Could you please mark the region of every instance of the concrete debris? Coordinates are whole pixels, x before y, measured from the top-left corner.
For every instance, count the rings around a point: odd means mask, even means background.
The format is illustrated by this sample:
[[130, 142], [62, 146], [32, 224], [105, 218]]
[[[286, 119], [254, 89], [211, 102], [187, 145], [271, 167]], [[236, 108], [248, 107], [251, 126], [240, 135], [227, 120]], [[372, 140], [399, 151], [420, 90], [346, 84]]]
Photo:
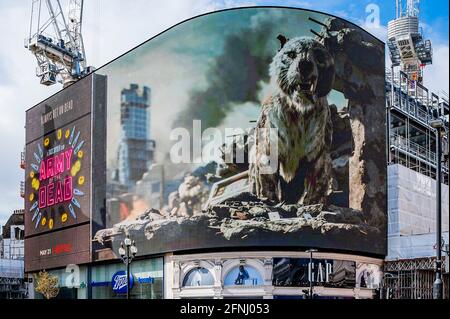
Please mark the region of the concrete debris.
[[[259, 236], [285, 236], [289, 234], [293, 236], [316, 236], [326, 234], [332, 234], [346, 237], [355, 235], [364, 236], [368, 234], [374, 235], [380, 231], [376, 228], [369, 226], [364, 220], [364, 215], [360, 212], [352, 209], [339, 207], [332, 205], [325, 207], [321, 204], [305, 206], [298, 204], [288, 205], [281, 203], [275, 205], [258, 199], [254, 202], [251, 194], [243, 193], [220, 204], [212, 206], [205, 210], [200, 210], [195, 215], [178, 213], [184, 205], [179, 205], [177, 214], [166, 216], [161, 215], [157, 210], [153, 209], [147, 211], [133, 221], [126, 220], [116, 225], [112, 228], [98, 231], [94, 239], [103, 244], [106, 237], [116, 237], [120, 238], [127, 233], [143, 234], [147, 240], [168, 240], [173, 237], [180, 236], [180, 233], [198, 232], [207, 235], [211, 232], [211, 236], [218, 236], [227, 241], [237, 239], [254, 240]], [[268, 218], [271, 211], [279, 214], [280, 218], [275, 220]], [[236, 200], [239, 198], [247, 200], [242, 201]]]
[[202, 204], [208, 199], [209, 192], [208, 188], [200, 178], [200, 177], [189, 174], [185, 176], [183, 183], [181, 183], [177, 191], [169, 194], [168, 203], [168, 208], [166, 206], [162, 215], [180, 217], [189, 217], [201, 213]]
[[145, 221], [147, 220], [150, 221], [161, 219], [165, 218], [163, 217], [165, 216], [161, 215], [159, 211], [155, 209], [150, 209], [145, 212], [139, 215], [136, 219], [136, 220]]
[[307, 213], [308, 214], [314, 217], [318, 215], [322, 210], [323, 209], [323, 205], [321, 204], [317, 204], [313, 205], [309, 205], [297, 207], [297, 212], [296, 210], [297, 216], [302, 216]]

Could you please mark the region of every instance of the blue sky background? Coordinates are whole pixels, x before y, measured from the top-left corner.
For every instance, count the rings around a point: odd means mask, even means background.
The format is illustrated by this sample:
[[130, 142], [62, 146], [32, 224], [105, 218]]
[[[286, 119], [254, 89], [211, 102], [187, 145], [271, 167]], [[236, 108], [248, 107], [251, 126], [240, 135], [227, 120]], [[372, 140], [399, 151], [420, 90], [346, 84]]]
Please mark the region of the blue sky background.
[[[119, 0], [85, 0], [83, 34], [89, 64], [99, 67], [135, 46], [175, 24], [190, 17], [220, 9], [253, 5], [271, 5], [288, 6], [311, 9], [326, 12], [347, 19], [366, 28], [366, 5], [375, 4], [380, 8], [380, 26], [367, 30], [385, 42], [387, 22], [395, 17], [395, 0], [362, 1], [356, 0], [289, 1], [203, 0], [167, 0], [163, 1], [135, 0], [131, 1]], [[19, 195], [19, 186], [24, 177], [24, 171], [19, 168], [20, 154], [24, 145], [24, 136], [25, 110], [60, 90], [61, 86], [46, 87], [39, 84], [39, 80], [35, 75], [36, 63], [34, 58], [23, 46], [24, 38], [28, 35], [31, 6], [31, 0], [16, 0], [14, 1], [0, 1], [0, 27], [2, 31], [2, 44], [0, 51], [0, 225], [4, 224], [13, 210], [23, 207], [23, 201]], [[449, 5], [447, 0], [422, 0], [420, 10], [421, 25], [426, 39], [431, 39], [434, 50], [434, 64], [425, 69], [425, 84], [435, 92], [441, 90], [449, 91], [449, 47], [448, 43], [449, 15]]]

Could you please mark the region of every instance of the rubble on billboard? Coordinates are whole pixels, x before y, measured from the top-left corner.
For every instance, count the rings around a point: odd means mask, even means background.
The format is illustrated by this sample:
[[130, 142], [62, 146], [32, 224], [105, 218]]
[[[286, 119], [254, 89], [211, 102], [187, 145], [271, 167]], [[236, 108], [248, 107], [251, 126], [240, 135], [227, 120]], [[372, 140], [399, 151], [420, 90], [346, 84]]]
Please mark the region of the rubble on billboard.
[[195, 215], [201, 211], [202, 204], [203, 204], [209, 193], [208, 189], [204, 184], [199, 177], [189, 174], [187, 174], [184, 179], [183, 183], [181, 183], [177, 191], [173, 192], [169, 194], [169, 200], [168, 207], [164, 213], [163, 211], [163, 215], [167, 215], [179, 217], [189, 217]]
[[[100, 230], [93, 239], [101, 243], [108, 239], [130, 233], [144, 233], [147, 240], [154, 238], [160, 238], [179, 233], [180, 229], [195, 229], [205, 231], [213, 231], [216, 236], [222, 236], [225, 240], [244, 239], [261, 231], [276, 234], [297, 234], [301, 236], [314, 233], [318, 235], [328, 233], [373, 237], [379, 233], [379, 229], [369, 225], [365, 219], [364, 214], [359, 211], [348, 208], [344, 208], [331, 205], [325, 211], [322, 204], [309, 205], [276, 203], [268, 201], [262, 201], [250, 193], [242, 193], [234, 198], [230, 198], [221, 204], [213, 205], [192, 215], [173, 215], [165, 217], [155, 209], [148, 210], [134, 220], [127, 220], [117, 224], [108, 229]], [[281, 218], [275, 220], [270, 220], [269, 213], [277, 212]]]

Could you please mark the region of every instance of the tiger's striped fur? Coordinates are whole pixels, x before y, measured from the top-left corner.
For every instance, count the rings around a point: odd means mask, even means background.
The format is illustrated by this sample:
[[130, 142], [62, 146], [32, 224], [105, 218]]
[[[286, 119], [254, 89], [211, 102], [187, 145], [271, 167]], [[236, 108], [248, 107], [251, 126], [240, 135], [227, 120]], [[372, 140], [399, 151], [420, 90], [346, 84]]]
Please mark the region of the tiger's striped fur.
[[326, 96], [332, 87], [334, 76], [334, 62], [331, 56], [319, 42], [308, 38], [296, 38], [286, 42], [274, 58], [270, 68], [272, 78], [277, 84], [277, 90], [263, 103], [261, 113], [256, 126], [257, 130], [263, 128], [276, 128], [278, 132], [278, 170], [272, 174], [261, 174], [263, 164], [260, 158], [271, 155], [266, 153], [269, 147], [257, 147], [263, 143], [270, 143], [268, 137], [263, 135], [258, 137], [253, 161], [250, 166], [250, 176], [254, 193], [259, 197], [291, 203], [313, 204], [325, 202], [331, 180], [331, 161], [329, 152], [332, 134], [332, 126], [329, 107]]

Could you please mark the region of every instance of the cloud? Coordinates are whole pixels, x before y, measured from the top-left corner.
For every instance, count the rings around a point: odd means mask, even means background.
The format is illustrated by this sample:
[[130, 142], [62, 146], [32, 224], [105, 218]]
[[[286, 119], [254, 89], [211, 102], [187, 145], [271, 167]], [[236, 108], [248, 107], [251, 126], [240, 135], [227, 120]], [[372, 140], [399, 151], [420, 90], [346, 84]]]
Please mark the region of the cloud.
[[0, 60], [0, 75], [1, 73], [0, 80], [0, 85], [5, 85], [7, 84], [10, 77], [9, 70], [6, 65], [5, 61]]
[[449, 92], [449, 48], [448, 44], [433, 44], [433, 61], [432, 65], [426, 66], [424, 72], [424, 85], [433, 91], [433, 92], [437, 93], [441, 91]]
[[83, 30], [88, 63], [97, 67], [113, 59], [152, 37], [180, 22], [200, 14], [222, 9], [246, 5], [255, 5], [255, 2], [243, 1], [184, 0], [170, 0], [155, 2], [150, 2], [146, 0], [133, 0], [133, 3], [117, 0], [109, 0], [107, 1], [86, 1], [83, 20]]

